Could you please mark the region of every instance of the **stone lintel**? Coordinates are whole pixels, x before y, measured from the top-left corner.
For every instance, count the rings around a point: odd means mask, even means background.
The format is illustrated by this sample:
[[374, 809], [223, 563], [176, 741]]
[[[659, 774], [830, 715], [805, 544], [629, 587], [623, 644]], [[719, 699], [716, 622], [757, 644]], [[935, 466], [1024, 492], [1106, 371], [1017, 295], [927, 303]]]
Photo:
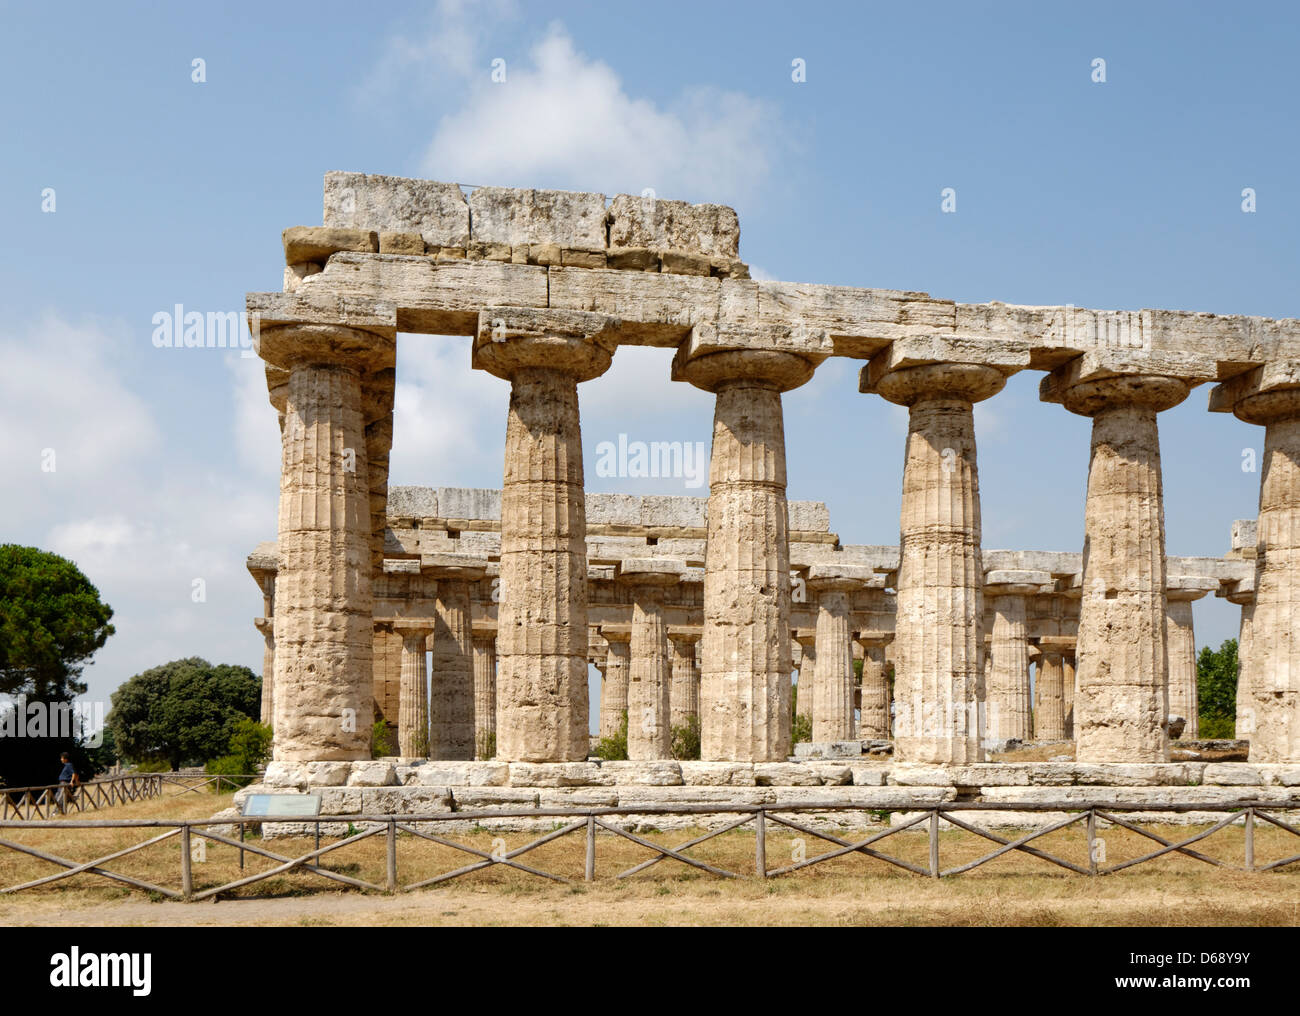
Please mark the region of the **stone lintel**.
[[361, 296], [343, 295], [320, 290], [300, 291], [294, 293], [272, 292], [251, 292], [246, 294], [246, 308], [251, 328], [255, 320], [260, 328], [284, 324], [303, 324], [340, 325], [369, 330], [391, 330], [395, 333], [397, 326], [397, 316], [394, 302]]
[[469, 207], [458, 184], [374, 174], [332, 171], [324, 176], [324, 225], [400, 233], [416, 233], [430, 246], [466, 247], [470, 237]]
[[1073, 652], [1077, 643], [1077, 637], [1070, 635], [1041, 635], [1034, 640], [1041, 651], [1052, 652]]
[[1216, 379], [1218, 371], [1215, 360], [1207, 355], [1167, 350], [1135, 349], [1100, 349], [1086, 352], [1055, 369], [1043, 378], [1040, 384], [1040, 399], [1045, 402], [1063, 402], [1070, 389], [1091, 382], [1120, 378], [1165, 378], [1180, 381], [1189, 387]]
[[282, 242], [286, 264], [293, 265], [309, 262], [323, 263], [333, 254], [341, 251], [377, 253], [379, 249], [377, 233], [366, 229], [298, 226], [285, 229], [282, 233]]
[[434, 617], [420, 616], [402, 616], [398, 615], [377, 617], [373, 620], [376, 628], [382, 627], [386, 630], [399, 631], [403, 629], [418, 629], [427, 628], [431, 633], [438, 623]]

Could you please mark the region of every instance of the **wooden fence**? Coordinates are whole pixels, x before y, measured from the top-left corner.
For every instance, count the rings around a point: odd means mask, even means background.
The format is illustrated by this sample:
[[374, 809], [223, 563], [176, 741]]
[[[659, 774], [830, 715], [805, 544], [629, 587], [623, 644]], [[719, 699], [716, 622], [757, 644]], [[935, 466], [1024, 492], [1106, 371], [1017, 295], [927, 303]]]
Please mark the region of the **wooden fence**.
[[237, 781], [251, 777], [201, 774], [166, 773], [120, 775], [87, 782], [73, 788], [57, 784], [38, 787], [0, 788], [0, 820], [16, 819], [24, 821], [45, 820], [61, 815], [163, 796], [166, 790], [171, 789], [176, 793], [201, 792], [202, 788], [211, 787], [217, 792], [224, 788], [233, 789], [240, 785]]
[[[884, 810], [827, 801], [796, 804], [647, 805], [621, 808], [527, 809], [411, 815], [353, 815], [282, 819], [124, 820], [0, 821], [0, 829], [164, 829], [143, 842], [82, 863], [0, 837], [0, 847], [32, 856], [67, 870], [0, 889], [0, 895], [21, 892], [87, 873], [175, 900], [206, 900], [297, 869], [355, 888], [377, 892], [407, 892], [451, 880], [497, 865], [563, 884], [576, 880], [520, 862], [518, 857], [567, 835], [586, 835], [584, 881], [595, 881], [598, 832], [625, 839], [651, 851], [652, 857], [614, 876], [623, 879], [669, 859], [722, 878], [740, 878], [740, 873], [718, 867], [684, 853], [688, 849], [734, 829], [754, 825], [754, 877], [773, 878], [854, 853], [869, 857], [928, 878], [960, 875], [1016, 850], [1082, 876], [1107, 876], [1174, 853], [1221, 868], [1253, 872], [1275, 871], [1300, 861], [1300, 853], [1260, 863], [1253, 847], [1256, 822], [1264, 822], [1300, 839], [1300, 830], [1272, 813], [1287, 810], [1286, 805], [1252, 800], [1221, 804], [1105, 804], [1021, 802], [916, 803]], [[489, 852], [436, 833], [439, 823], [554, 818], [559, 827], [512, 851]], [[195, 890], [192, 847], [198, 839], [230, 846], [245, 851], [276, 862], [270, 869], [223, 884]], [[674, 847], [655, 843], [624, 829], [608, 820], [628, 816], [737, 816], [734, 820]], [[464, 852], [475, 860], [449, 871], [404, 885], [398, 879], [398, 833]], [[174, 837], [180, 840], [179, 888], [164, 887], [103, 867], [108, 863]], [[211, 826], [272, 825], [279, 821], [298, 827], [315, 825], [318, 839], [314, 850], [292, 857], [215, 832]], [[378, 835], [386, 839], [386, 877], [382, 885], [331, 870], [318, 863], [326, 855]], [[900, 813], [900, 823], [851, 840], [792, 818], [805, 812], [825, 813], [863, 811]], [[832, 844], [826, 852], [776, 869], [768, 866], [765, 834], [770, 823]], [[1132, 812], [1182, 814], [1189, 812], [1223, 814], [1221, 821], [1174, 842], [1120, 815]], [[1022, 814], [1065, 812], [1067, 816], [1013, 838], [975, 826], [967, 814], [982, 811]], [[1107, 865], [1098, 846], [1098, 822], [1125, 829], [1160, 845], [1142, 856]], [[944, 823], [992, 842], [997, 848], [974, 860], [944, 868], [940, 856], [940, 827]], [[1191, 848], [1238, 821], [1244, 824], [1244, 862], [1236, 866]], [[1030, 844], [1045, 835], [1072, 826], [1083, 827], [1088, 859], [1086, 867]], [[876, 849], [884, 840], [923, 825], [928, 835], [928, 864], [917, 864]], [[324, 847], [319, 845], [319, 823], [368, 826]]]

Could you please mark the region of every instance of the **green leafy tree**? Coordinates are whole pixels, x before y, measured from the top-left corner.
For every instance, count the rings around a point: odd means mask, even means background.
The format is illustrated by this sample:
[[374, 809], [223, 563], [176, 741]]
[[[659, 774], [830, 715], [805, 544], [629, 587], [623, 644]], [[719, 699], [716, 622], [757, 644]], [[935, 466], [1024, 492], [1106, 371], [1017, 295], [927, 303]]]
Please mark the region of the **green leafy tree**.
[[604, 737], [599, 740], [593, 752], [600, 759], [608, 761], [628, 760], [628, 713], [625, 709], [621, 715], [618, 733], [612, 737]]
[[701, 723], [698, 716], [692, 715], [687, 717], [686, 722], [681, 725], [672, 725], [671, 730], [671, 743], [670, 752], [673, 759], [680, 760], [699, 760], [701, 756]]
[[811, 742], [812, 736], [811, 703], [808, 703], [808, 708], [804, 713], [799, 712], [798, 697], [799, 684], [797, 682], [792, 688], [791, 694], [792, 698], [791, 706], [793, 719], [792, 726], [792, 743]]
[[1223, 641], [1217, 651], [1204, 646], [1197, 659], [1197, 680], [1199, 733], [1202, 738], [1231, 738], [1235, 736], [1236, 696], [1239, 666], [1237, 640], [1229, 639]]
[[115, 631], [110, 622], [113, 609], [101, 601], [98, 590], [70, 560], [34, 548], [5, 543], [0, 546], [0, 694], [23, 695], [45, 702], [66, 702], [87, 689], [79, 679], [85, 664]]
[[270, 757], [273, 733], [271, 727], [246, 717], [237, 721], [230, 741], [228, 754], [208, 762], [205, 768], [208, 773], [231, 776], [242, 777], [222, 786], [222, 790], [233, 790], [236, 784], [243, 786], [251, 782], [252, 777]]
[[213, 665], [200, 658], [193, 657], [164, 664], [132, 677], [112, 694], [112, 707], [107, 720], [120, 755], [131, 762], [166, 762], [174, 769], [181, 766], [202, 764], [226, 754], [239, 721], [260, 715], [261, 679], [247, 667], [223, 664]]

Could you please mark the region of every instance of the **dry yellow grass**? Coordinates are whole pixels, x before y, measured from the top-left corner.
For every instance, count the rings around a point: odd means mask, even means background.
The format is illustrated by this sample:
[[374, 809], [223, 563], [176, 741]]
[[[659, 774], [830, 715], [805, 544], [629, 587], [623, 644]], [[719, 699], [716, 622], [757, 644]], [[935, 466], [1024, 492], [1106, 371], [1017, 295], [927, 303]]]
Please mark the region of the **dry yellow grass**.
[[[143, 893], [87, 874], [0, 900], [0, 924], [287, 924], [729, 924], [1146, 925], [1248, 924], [1289, 925], [1300, 923], [1300, 863], [1282, 871], [1255, 874], [1217, 869], [1185, 857], [1171, 856], [1102, 879], [1075, 875], [1023, 854], [1006, 855], [970, 873], [934, 881], [857, 854], [764, 882], [754, 877], [753, 832], [741, 829], [692, 848], [691, 855], [744, 876], [730, 881], [666, 860], [635, 876], [616, 882], [611, 876], [651, 856], [645, 849], [608, 833], [599, 836], [597, 883], [582, 885], [585, 843], [579, 832], [520, 856], [520, 862], [566, 876], [576, 884], [562, 886], [499, 865], [436, 888], [389, 896], [344, 888], [309, 873], [294, 872], [243, 888], [217, 904], [156, 902]], [[8, 830], [3, 837], [83, 862], [148, 838], [159, 830]], [[467, 854], [404, 835], [399, 842], [399, 882], [408, 884], [474, 860]], [[111, 863], [109, 868], [173, 888], [179, 887], [180, 845], [175, 838]], [[230, 798], [189, 794], [118, 807], [99, 815], [126, 818], [208, 817]], [[380, 835], [325, 856], [324, 867], [381, 885], [385, 875], [385, 843]], [[208, 843], [205, 860], [193, 865], [196, 890], [239, 878], [237, 850]], [[769, 868], [789, 863], [802, 848], [811, 858], [831, 845], [770, 824], [767, 840]], [[967, 833], [952, 830], [941, 835], [941, 861], [944, 868], [987, 854], [995, 845]], [[56, 870], [47, 863], [0, 848], [0, 884], [12, 885]], [[1083, 828], [1076, 826], [1047, 835], [1034, 844], [1072, 861], [1087, 864]], [[1300, 853], [1300, 840], [1261, 824], [1255, 832], [1258, 862]], [[1156, 845], [1120, 828], [1103, 829], [1109, 864], [1145, 853]], [[1228, 827], [1195, 848], [1229, 863], [1242, 862], [1243, 829]], [[924, 866], [929, 851], [924, 833], [903, 832], [877, 845], [886, 852]], [[480, 832], [449, 837], [489, 851], [499, 836], [512, 851], [540, 834]], [[249, 841], [288, 857], [311, 850], [310, 838]], [[275, 862], [249, 854], [245, 874], [269, 869]], [[649, 834], [654, 841], [675, 846], [691, 833]], [[1172, 839], [1191, 835], [1184, 827], [1151, 828]]]

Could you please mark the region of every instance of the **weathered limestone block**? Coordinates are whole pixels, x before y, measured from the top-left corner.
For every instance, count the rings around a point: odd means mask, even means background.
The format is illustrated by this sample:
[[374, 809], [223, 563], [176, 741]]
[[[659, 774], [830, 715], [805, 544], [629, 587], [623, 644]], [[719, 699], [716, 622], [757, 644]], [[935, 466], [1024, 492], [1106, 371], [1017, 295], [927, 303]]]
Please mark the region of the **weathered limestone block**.
[[489, 747], [494, 745], [496, 728], [496, 670], [495, 635], [477, 635], [473, 637], [475, 757], [481, 759], [495, 755], [494, 746], [489, 753]]
[[614, 788], [592, 788], [568, 787], [566, 788], [544, 788], [537, 791], [538, 807], [543, 808], [584, 808], [617, 807], [619, 800], [619, 791]]
[[369, 230], [420, 234], [428, 246], [465, 247], [469, 240], [470, 225], [469, 207], [459, 186], [453, 183], [346, 172], [328, 172], [324, 181], [324, 226], [363, 228]]
[[679, 765], [683, 784], [695, 786], [755, 786], [753, 763], [726, 762], [681, 761]]
[[609, 210], [609, 244], [611, 248], [643, 248], [670, 249], [709, 255], [739, 256], [738, 250], [740, 229], [737, 215], [731, 207], [713, 204], [692, 205], [685, 202], [620, 194], [613, 197]]
[[946, 351], [927, 347], [914, 356], [909, 345], [897, 342], [863, 368], [860, 388], [909, 408], [909, 431], [904, 469], [896, 623], [895, 754], [900, 761], [925, 761], [952, 764], [982, 760], [984, 728], [983, 621], [983, 571], [980, 553], [981, 531], [973, 404], [1000, 392], [1008, 374], [1027, 362], [1028, 352], [1013, 348], [996, 364], [915, 362]]
[[1266, 782], [1258, 766], [1239, 763], [1210, 763], [1205, 766], [1203, 774], [1203, 782], [1208, 785], [1237, 786], [1261, 786]]
[[498, 640], [497, 758], [508, 761], [565, 761], [586, 759], [588, 752], [587, 576], [585, 505], [577, 385], [608, 370], [616, 344], [616, 322], [602, 315], [490, 307], [481, 313], [473, 354], [474, 366], [511, 381], [502, 506]]
[[602, 684], [599, 719], [599, 735], [603, 738], [613, 738], [617, 736], [624, 714], [628, 712], [628, 686], [630, 663], [630, 630], [624, 631], [602, 628], [602, 633], [608, 644], [606, 663]]
[[425, 242], [423, 236], [417, 232], [380, 231], [378, 235], [379, 253], [419, 256], [425, 254]]
[[362, 389], [363, 375], [392, 366], [396, 336], [342, 327], [313, 325], [262, 328], [258, 351], [269, 364], [288, 370], [278, 532], [279, 567], [275, 579], [274, 758], [284, 761], [368, 759], [373, 701], [373, 623], [371, 526]]
[[685, 571], [682, 562], [665, 558], [624, 560], [619, 567], [619, 577], [628, 584], [633, 602], [628, 693], [628, 759], [634, 761], [669, 758], [671, 754], [671, 726], [670, 703], [672, 672], [668, 648], [668, 630], [663, 607], [663, 590], [670, 585], [677, 585]]
[[1113, 364], [1097, 354], [1088, 354], [1059, 368], [1041, 382], [1042, 399], [1062, 402], [1069, 411], [1092, 418], [1092, 444], [1085, 518], [1084, 566], [1077, 649], [1077, 683], [1074, 711], [1078, 761], [1165, 761], [1168, 757], [1168, 670], [1166, 613], [1166, 573], [1163, 500], [1157, 414], [1182, 402], [1196, 379], [1195, 365], [1187, 366], [1188, 378], [1129, 371], [1134, 354], [1124, 353], [1124, 363]]
[[463, 762], [429, 761], [408, 767], [397, 767], [396, 774], [403, 785], [461, 786], [509, 786], [510, 769], [507, 763], [488, 761]]
[[497, 808], [507, 809], [520, 808], [534, 808], [538, 806], [538, 790], [523, 787], [456, 787], [450, 788], [454, 811], [468, 811]]
[[850, 769], [853, 786], [883, 786], [887, 784], [889, 771], [886, 766], [879, 764], [851, 764]]
[[818, 776], [824, 785], [831, 786], [844, 786], [852, 784], [852, 770], [848, 765], [839, 763], [814, 761], [806, 763]]
[[539, 764], [512, 762], [510, 766], [510, 785], [516, 787], [607, 786], [615, 784], [613, 772], [605, 772], [600, 764], [593, 762], [578, 762]]
[[811, 765], [804, 763], [780, 762], [756, 762], [753, 769], [755, 782], [758, 786], [820, 786], [822, 782], [821, 776]]
[[693, 357], [684, 345], [674, 360], [673, 375], [717, 395], [710, 474], [701, 696], [702, 758], [713, 761], [762, 761], [786, 758], [791, 745], [789, 619], [790, 591], [785, 456], [781, 393], [807, 382], [814, 368], [813, 360], [784, 352], [757, 349], [702, 353]]
[[428, 677], [426, 657], [426, 642], [433, 629], [430, 625], [395, 623], [393, 628], [402, 638], [400, 689], [398, 720], [399, 750], [402, 756], [429, 757]]
[[993, 613], [991, 666], [986, 679], [987, 738], [992, 742], [1002, 742], [1012, 739], [1028, 741], [1033, 735], [1029, 673], [1029, 647], [1026, 629], [1026, 597], [1037, 593], [1052, 582], [1048, 572], [1024, 570], [995, 570], [985, 575], [985, 593]]
[[680, 787], [628, 786], [619, 787], [619, 807], [634, 807], [650, 805], [683, 804], [739, 804], [750, 805], [769, 804], [776, 800], [777, 791], [770, 787], [720, 786], [691, 785]]
[[616, 785], [677, 786], [683, 783], [682, 771], [678, 762], [671, 760], [658, 760], [654, 761], [611, 761], [603, 762], [600, 767], [601, 773], [612, 777]]
[[361, 252], [378, 252], [378, 237], [375, 232], [362, 229], [327, 228], [299, 226], [285, 229], [282, 234], [282, 240], [286, 264], [294, 265], [306, 262], [320, 263], [326, 261], [330, 255], [340, 251]]
[[348, 778], [348, 786], [369, 787], [385, 787], [398, 785], [395, 765], [390, 762], [377, 760], [366, 762], [359, 762], [352, 765]]
[[[606, 209], [604, 195], [593, 193], [489, 187], [478, 187], [469, 196], [471, 220], [471, 240], [478, 242], [508, 243], [513, 246], [551, 244], [561, 247], [604, 250], [606, 243]], [[558, 249], [555, 264], [560, 264]]]

